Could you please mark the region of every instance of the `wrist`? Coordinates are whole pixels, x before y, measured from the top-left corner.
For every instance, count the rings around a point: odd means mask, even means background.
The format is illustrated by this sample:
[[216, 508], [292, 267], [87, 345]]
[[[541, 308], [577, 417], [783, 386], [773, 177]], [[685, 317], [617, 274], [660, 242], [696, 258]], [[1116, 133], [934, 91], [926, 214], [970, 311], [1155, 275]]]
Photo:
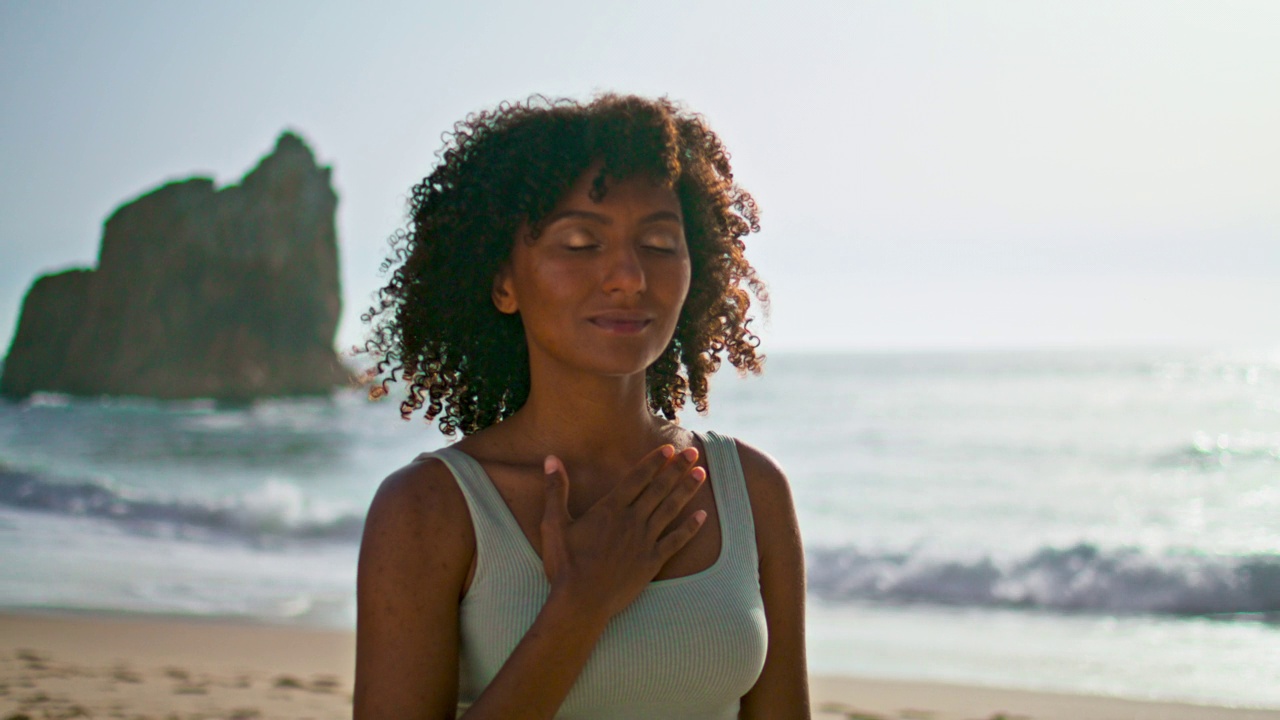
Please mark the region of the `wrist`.
[[594, 636], [602, 634], [612, 615], [596, 594], [561, 585], [552, 587], [544, 611], [560, 617], [574, 627], [587, 632]]

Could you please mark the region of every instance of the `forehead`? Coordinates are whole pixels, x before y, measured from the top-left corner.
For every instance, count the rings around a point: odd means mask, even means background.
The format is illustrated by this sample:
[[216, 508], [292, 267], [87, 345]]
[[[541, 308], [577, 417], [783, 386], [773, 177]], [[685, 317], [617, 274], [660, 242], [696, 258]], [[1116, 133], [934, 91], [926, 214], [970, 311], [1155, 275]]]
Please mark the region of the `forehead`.
[[556, 203], [555, 210], [571, 209], [594, 210], [628, 206], [644, 207], [654, 210], [667, 210], [680, 214], [680, 202], [673, 188], [647, 175], [635, 175], [623, 178], [602, 176], [598, 163], [580, 174]]

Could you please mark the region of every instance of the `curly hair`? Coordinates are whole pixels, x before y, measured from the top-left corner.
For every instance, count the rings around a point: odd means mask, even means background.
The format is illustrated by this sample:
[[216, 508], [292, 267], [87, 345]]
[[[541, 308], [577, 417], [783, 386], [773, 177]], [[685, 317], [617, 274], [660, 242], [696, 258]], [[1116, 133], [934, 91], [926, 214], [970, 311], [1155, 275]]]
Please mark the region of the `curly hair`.
[[708, 379], [726, 357], [741, 373], [761, 371], [760, 339], [749, 330], [751, 295], [767, 305], [767, 291], [744, 256], [743, 237], [759, 230], [757, 203], [733, 179], [729, 154], [701, 116], [684, 111], [670, 100], [608, 94], [586, 103], [540, 96], [470, 115], [453, 127], [431, 173], [411, 189], [408, 226], [391, 237], [392, 253], [381, 265], [390, 278], [363, 319], [372, 329], [364, 349], [378, 358], [370, 397], [384, 396], [397, 376], [410, 384], [399, 409], [406, 420], [419, 409], [447, 435], [472, 434], [516, 412], [528, 398], [530, 385], [528, 350], [520, 317], [499, 312], [490, 298], [494, 279], [524, 223], [536, 238], [542, 221], [576, 179], [597, 163], [601, 164], [590, 195], [598, 202], [607, 191], [607, 181], [646, 175], [673, 189], [681, 205], [691, 263], [691, 285], [673, 336], [662, 355], [647, 369], [647, 399], [651, 410], [673, 420], [691, 394], [698, 412], [707, 412]]

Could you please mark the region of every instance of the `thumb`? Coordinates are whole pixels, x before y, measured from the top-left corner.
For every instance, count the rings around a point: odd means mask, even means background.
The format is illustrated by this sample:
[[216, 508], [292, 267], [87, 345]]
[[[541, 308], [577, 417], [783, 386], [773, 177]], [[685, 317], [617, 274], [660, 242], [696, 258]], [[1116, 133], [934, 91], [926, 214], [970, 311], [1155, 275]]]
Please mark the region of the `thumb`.
[[557, 527], [565, 527], [571, 520], [568, 510], [568, 504], [569, 484], [566, 470], [561, 460], [553, 455], [548, 455], [544, 462], [544, 471], [546, 475], [546, 500], [544, 509], [543, 524], [550, 523]]

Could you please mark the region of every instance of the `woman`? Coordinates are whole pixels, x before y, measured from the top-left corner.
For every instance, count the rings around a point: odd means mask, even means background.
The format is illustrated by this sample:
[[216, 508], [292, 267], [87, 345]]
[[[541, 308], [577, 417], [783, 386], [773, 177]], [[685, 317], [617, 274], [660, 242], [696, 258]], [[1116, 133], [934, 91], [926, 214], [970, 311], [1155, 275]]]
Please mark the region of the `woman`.
[[386, 479], [370, 507], [359, 559], [356, 718], [533, 718], [808, 718], [803, 629], [803, 555], [786, 478], [766, 455], [733, 439], [687, 431], [674, 421], [687, 396], [705, 411], [708, 379], [725, 355], [741, 371], [759, 371], [758, 340], [748, 331], [746, 284], [760, 298], [763, 290], [742, 253], [742, 237], [758, 228], [755, 203], [733, 181], [727, 153], [702, 120], [667, 101], [608, 95], [586, 104], [538, 99], [473, 116], [456, 126], [436, 169], [412, 191], [410, 227], [395, 239], [394, 273], [381, 295], [371, 348], [385, 357], [379, 369], [411, 383], [401, 414], [419, 411], [462, 440], [444, 450], [421, 456]]

